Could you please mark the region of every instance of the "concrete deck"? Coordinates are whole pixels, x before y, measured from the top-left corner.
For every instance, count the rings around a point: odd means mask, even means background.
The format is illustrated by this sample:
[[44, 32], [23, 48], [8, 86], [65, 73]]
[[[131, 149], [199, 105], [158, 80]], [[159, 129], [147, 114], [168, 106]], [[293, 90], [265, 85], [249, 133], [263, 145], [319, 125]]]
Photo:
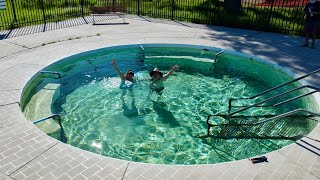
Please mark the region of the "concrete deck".
[[[99, 48], [117, 45], [148, 43], [167, 43], [205, 45], [241, 52], [257, 56], [286, 68], [300, 76], [320, 68], [320, 43], [317, 43], [319, 49], [304, 48], [298, 47], [303, 41], [303, 37], [290, 36], [256, 31], [190, 24], [156, 20], [159, 22], [150, 21], [137, 17], [127, 19], [128, 25], [117, 25], [95, 26], [91, 24], [82, 25], [40, 33], [0, 40], [0, 175], [0, 179], [116, 179], [134, 180], [167, 179], [177, 180], [182, 179], [267, 179], [320, 179], [320, 125], [310, 134], [296, 143], [279, 150], [266, 154], [270, 162], [266, 163], [253, 164], [246, 159], [232, 162], [208, 165], [158, 165], [130, 162], [102, 156], [70, 146], [49, 137], [25, 119], [21, 112], [18, 102], [21, 90], [25, 84], [33, 75], [44, 67], [56, 61], [74, 54]], [[320, 86], [319, 74], [307, 80], [312, 85]]]

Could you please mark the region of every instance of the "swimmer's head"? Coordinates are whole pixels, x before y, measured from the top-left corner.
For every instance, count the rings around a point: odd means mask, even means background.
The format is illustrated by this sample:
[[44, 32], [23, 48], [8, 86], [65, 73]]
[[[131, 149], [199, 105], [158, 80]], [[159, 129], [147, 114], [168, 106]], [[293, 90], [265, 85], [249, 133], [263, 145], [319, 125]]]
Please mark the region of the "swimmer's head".
[[126, 79], [128, 80], [132, 80], [134, 76], [134, 71], [132, 70], [128, 70], [126, 74]]
[[163, 77], [163, 73], [158, 70], [160, 69], [156, 68], [154, 70], [150, 72], [150, 76], [154, 78]]

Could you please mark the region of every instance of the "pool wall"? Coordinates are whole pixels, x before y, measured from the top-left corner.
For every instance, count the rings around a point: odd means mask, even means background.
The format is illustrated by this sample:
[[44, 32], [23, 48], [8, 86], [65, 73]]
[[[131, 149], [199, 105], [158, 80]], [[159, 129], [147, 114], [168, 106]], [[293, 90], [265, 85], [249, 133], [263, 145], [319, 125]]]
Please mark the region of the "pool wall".
[[[59, 66], [63, 63], [68, 62], [73, 62], [74, 60], [78, 61], [78, 58], [88, 56], [96, 53], [103, 52], [107, 49], [110, 50], [107, 48], [104, 48], [100, 49], [87, 52], [85, 52], [65, 58], [60, 61], [58, 61], [44, 68], [43, 70], [47, 70], [54, 66]], [[281, 72], [291, 77], [296, 77], [294, 73], [292, 73], [284, 68], [279, 67], [275, 65], [264, 60], [247, 55], [243, 55], [243, 53], [239, 53], [231, 51], [224, 51], [228, 54], [230, 54], [242, 57], [261, 63], [269, 65], [269, 66], [272, 65], [272, 68], [277, 67], [276, 69]], [[39, 76], [39, 74], [35, 74], [31, 79], [27, 84], [27, 85], [31, 85], [31, 90], [30, 88], [26, 86], [24, 87], [24, 91], [21, 93], [27, 93], [26, 97], [25, 99], [23, 95], [21, 96], [22, 102], [21, 101], [22, 106], [22, 110], [27, 102], [24, 102], [30, 98], [30, 93], [34, 93], [35, 92], [32, 88], [37, 82], [35, 82], [31, 80], [33, 79], [37, 81]], [[214, 48], [206, 46], [196, 46], [190, 45], [176, 44], [172, 44], [168, 45], [167, 43], [166, 47], [181, 47], [196, 48], [200, 50], [204, 49], [208, 49], [213, 50], [217, 52], [219, 52], [221, 49]], [[116, 49], [129, 48], [133, 47], [136, 48], [140, 48], [140, 45], [129, 45], [125, 46], [117, 46], [110, 49], [111, 50]], [[162, 47], [165, 45], [161, 44], [143, 44], [144, 48], [151, 47]], [[313, 109], [318, 109], [319, 107], [315, 100], [314, 102], [310, 103], [310, 107]], [[311, 99], [313, 98], [308, 98]]]

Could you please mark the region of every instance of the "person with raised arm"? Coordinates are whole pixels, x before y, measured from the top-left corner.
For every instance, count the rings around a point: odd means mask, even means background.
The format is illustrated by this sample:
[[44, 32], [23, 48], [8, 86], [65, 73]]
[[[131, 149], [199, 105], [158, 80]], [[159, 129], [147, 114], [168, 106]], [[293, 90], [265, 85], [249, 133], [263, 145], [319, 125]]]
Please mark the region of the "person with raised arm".
[[132, 88], [136, 82], [135, 78], [134, 77], [134, 71], [132, 70], [128, 70], [125, 75], [120, 71], [116, 63], [116, 61], [114, 58], [112, 61], [112, 65], [113, 65], [116, 71], [121, 79], [120, 89], [132, 89]]
[[164, 73], [160, 72], [158, 68], [154, 68], [154, 70], [150, 72], [149, 76], [150, 75], [151, 76], [150, 81], [150, 89], [160, 94], [161, 93], [163, 92], [164, 88], [164, 82], [168, 77], [172, 75], [173, 72], [179, 68], [179, 67], [177, 64], [173, 66], [169, 72], [164, 75], [162, 74]]

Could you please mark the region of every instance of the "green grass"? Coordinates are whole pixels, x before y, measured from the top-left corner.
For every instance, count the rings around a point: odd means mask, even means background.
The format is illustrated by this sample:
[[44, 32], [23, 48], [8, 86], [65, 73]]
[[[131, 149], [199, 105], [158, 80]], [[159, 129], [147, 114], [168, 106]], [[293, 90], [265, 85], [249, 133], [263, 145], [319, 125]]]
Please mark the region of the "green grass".
[[[224, 26], [267, 31], [291, 34], [302, 34], [304, 21], [301, 17], [302, 7], [284, 8], [274, 7], [271, 12], [269, 7], [258, 7], [251, 4], [243, 4], [241, 12], [237, 13], [228, 12], [224, 7], [222, 1], [218, 0], [175, 0], [173, 16], [174, 20], [205, 24], [220, 25]], [[39, 0], [29, 0], [27, 1], [20, 1], [15, 3], [16, 17], [16, 22], [14, 19], [11, 1], [7, 1], [7, 10], [0, 10], [0, 29], [7, 29], [9, 28], [43, 23], [43, 12]], [[45, 9], [46, 22], [52, 22], [59, 21], [74, 17], [80, 17], [82, 12], [80, 4], [81, 0], [43, 0]], [[140, 14], [157, 18], [161, 18], [172, 19], [172, 0], [140, 0]], [[129, 14], [138, 14], [138, 0], [118, 0], [116, 4], [126, 5]], [[84, 15], [90, 15], [89, 7], [96, 5], [111, 5], [113, 1], [91, 0], [83, 0], [84, 4]]]

